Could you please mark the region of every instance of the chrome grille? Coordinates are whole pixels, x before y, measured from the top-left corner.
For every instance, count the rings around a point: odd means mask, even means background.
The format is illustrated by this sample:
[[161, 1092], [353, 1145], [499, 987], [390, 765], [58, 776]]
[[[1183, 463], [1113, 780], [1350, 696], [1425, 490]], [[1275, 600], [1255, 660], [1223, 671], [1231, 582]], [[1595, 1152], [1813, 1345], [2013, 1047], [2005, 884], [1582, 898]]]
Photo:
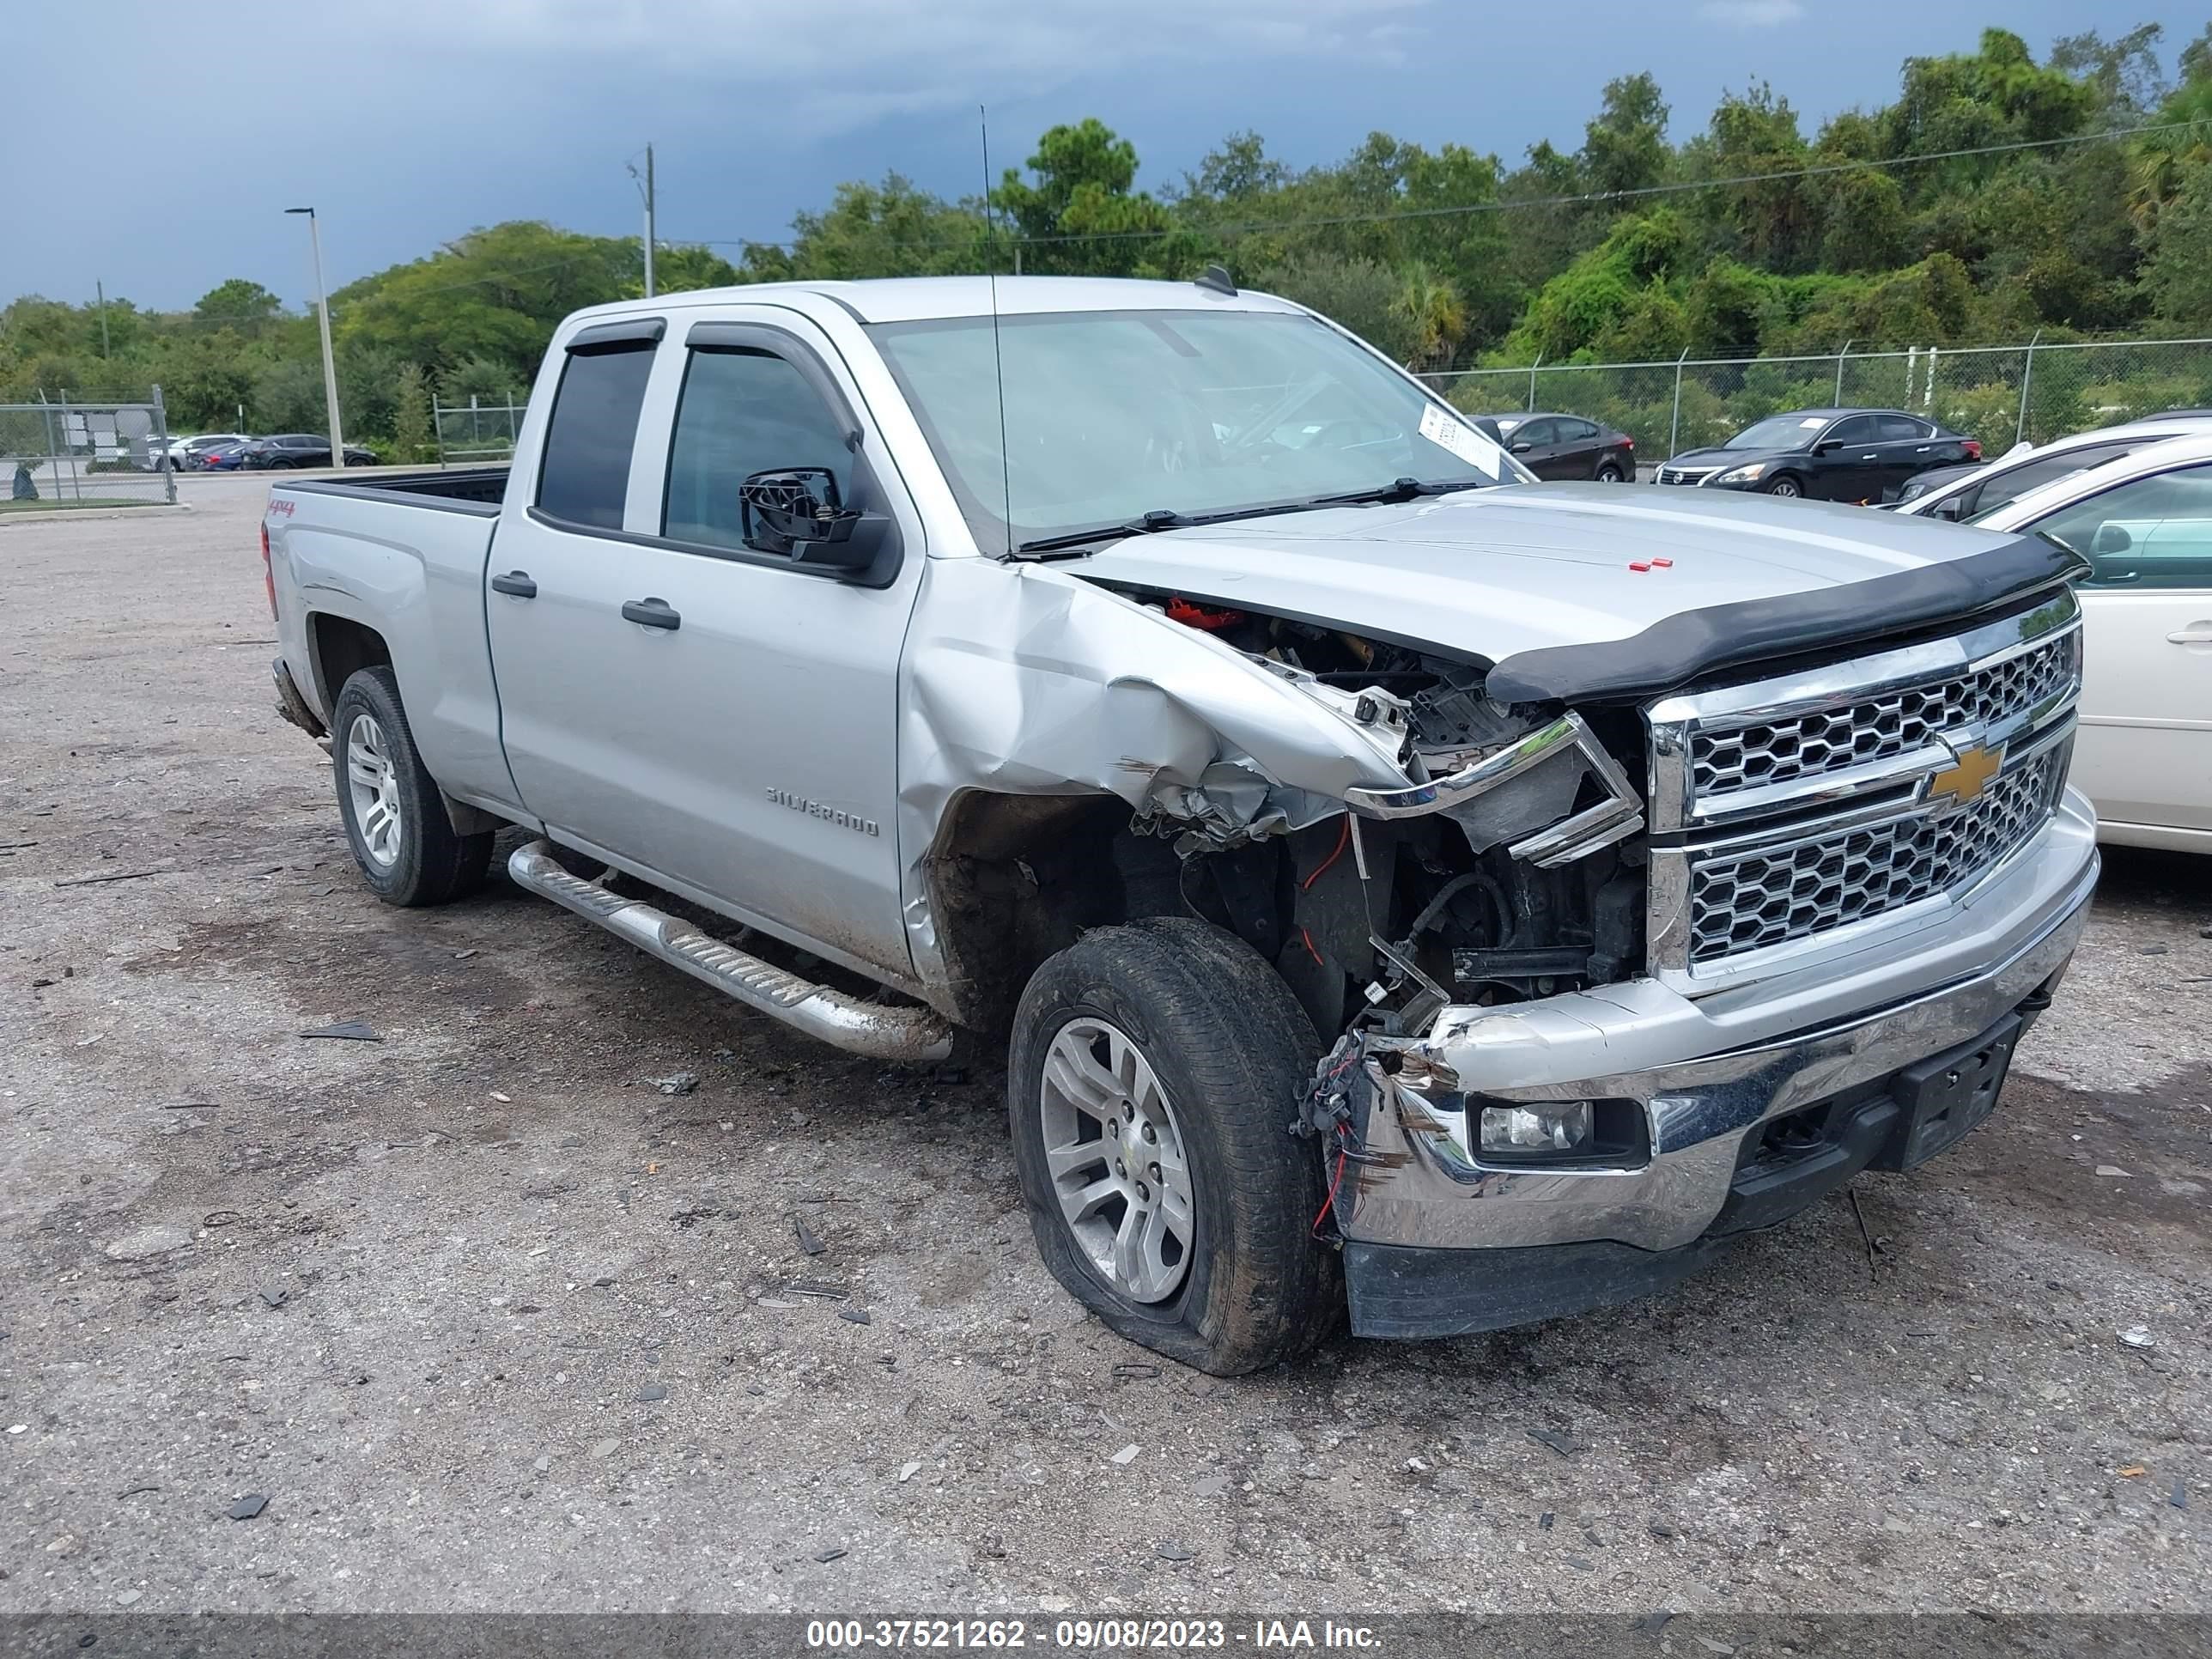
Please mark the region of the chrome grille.
[[1929, 684], [1904, 688], [1838, 707], [1768, 721], [1703, 728], [1692, 734], [1689, 756], [1692, 792], [1701, 800], [1833, 772], [1919, 750], [1947, 732], [1984, 728], [2027, 713], [2055, 695], [2070, 690], [2077, 676], [2078, 635], [2069, 634], [1993, 665]]
[[1662, 465], [1656, 471], [1656, 480], [1661, 485], [1696, 485], [1718, 469], [1714, 467], [1698, 468], [1680, 468]]
[[2063, 589], [2039, 605], [1949, 635], [1738, 684], [1673, 696], [1650, 705], [1649, 966], [1662, 983], [1692, 995], [1793, 968], [1820, 952], [1828, 935], [1846, 927], [1860, 935], [1894, 912], [1932, 917], [1936, 901], [1961, 893], [2028, 848], [2060, 805], [2070, 748], [2081, 663], [2079, 604]]
[[2022, 846], [2047, 819], [2056, 805], [2065, 774], [2071, 742], [2061, 742], [1997, 778], [1973, 803], [1939, 817], [1920, 813], [1738, 854], [1707, 855], [1692, 865], [1689, 959], [1692, 965], [1786, 943], [1886, 913], [1967, 884]]

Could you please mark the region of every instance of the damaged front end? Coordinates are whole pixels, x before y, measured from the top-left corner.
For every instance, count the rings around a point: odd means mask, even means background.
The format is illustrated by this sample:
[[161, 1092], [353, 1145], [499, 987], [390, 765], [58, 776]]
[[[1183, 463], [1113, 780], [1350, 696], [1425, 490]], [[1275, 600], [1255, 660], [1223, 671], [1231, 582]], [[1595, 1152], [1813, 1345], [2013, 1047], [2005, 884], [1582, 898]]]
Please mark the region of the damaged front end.
[[[1480, 659], [1352, 634], [1324, 624], [1138, 589], [1115, 589], [1034, 567], [1018, 573], [1004, 655], [978, 656], [972, 626], [957, 641], [915, 643], [906, 753], [933, 755], [937, 764], [908, 780], [903, 802], [933, 836], [908, 908], [917, 963], [961, 955], [954, 913], [988, 902], [989, 884], [1036, 912], [1066, 911], [1076, 927], [1142, 913], [1194, 913], [1237, 933], [1275, 964], [1321, 1031], [1415, 1032], [1446, 1006], [1493, 1006], [1612, 982], [1638, 969], [1643, 952], [1643, 797], [1620, 754], [1641, 753], [1626, 724], [1606, 743], [1607, 714], [1491, 702]], [[1026, 839], [977, 830], [961, 798], [979, 792], [1024, 799], [1010, 817], [1052, 829]], [[1098, 836], [1068, 803], [1104, 794], [1127, 808]], [[954, 981], [988, 974], [991, 951], [945, 963]], [[1022, 848], [997, 873], [972, 867], [993, 842]]]

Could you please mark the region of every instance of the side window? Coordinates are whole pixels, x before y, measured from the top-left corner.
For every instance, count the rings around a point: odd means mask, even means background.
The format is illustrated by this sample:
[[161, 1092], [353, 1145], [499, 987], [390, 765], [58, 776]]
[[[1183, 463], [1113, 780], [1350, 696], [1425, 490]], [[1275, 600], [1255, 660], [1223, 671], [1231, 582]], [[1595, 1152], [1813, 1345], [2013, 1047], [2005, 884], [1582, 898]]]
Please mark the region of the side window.
[[2093, 586], [2169, 589], [2212, 588], [2212, 464], [2185, 468], [2131, 481], [2048, 514], [2029, 528], [2053, 536], [2090, 559], [2094, 570], [2087, 583]]
[[1526, 421], [1510, 434], [1510, 441], [1516, 443], [1524, 442], [1534, 447], [1547, 446], [1557, 441], [1557, 422], [1548, 419]]
[[826, 468], [836, 478], [841, 499], [853, 504], [854, 463], [843, 426], [797, 367], [781, 356], [755, 349], [695, 349], [690, 353], [672, 434], [662, 533], [672, 539], [734, 548], [743, 547], [738, 488], [750, 473], [802, 467]]
[[2112, 444], [2081, 447], [2023, 462], [1990, 477], [1972, 511], [1992, 510], [2056, 479], [2093, 468], [2127, 455], [2134, 446], [2124, 441]]
[[549, 516], [570, 523], [611, 530], [622, 528], [632, 453], [654, 349], [651, 341], [639, 341], [612, 349], [568, 353], [549, 422], [538, 478], [537, 506]]
[[1820, 435], [1820, 441], [1838, 443], [1848, 446], [1867, 444], [1876, 441], [1875, 423], [1871, 416], [1855, 416], [1838, 421]]
[[1560, 422], [1562, 434], [1565, 440], [1578, 441], [1589, 440], [1597, 436], [1599, 429], [1594, 422], [1581, 418]]
[[1905, 415], [1885, 415], [1875, 417], [1878, 437], [1883, 441], [1901, 442], [1923, 441], [1929, 436], [1929, 429], [1923, 422]]

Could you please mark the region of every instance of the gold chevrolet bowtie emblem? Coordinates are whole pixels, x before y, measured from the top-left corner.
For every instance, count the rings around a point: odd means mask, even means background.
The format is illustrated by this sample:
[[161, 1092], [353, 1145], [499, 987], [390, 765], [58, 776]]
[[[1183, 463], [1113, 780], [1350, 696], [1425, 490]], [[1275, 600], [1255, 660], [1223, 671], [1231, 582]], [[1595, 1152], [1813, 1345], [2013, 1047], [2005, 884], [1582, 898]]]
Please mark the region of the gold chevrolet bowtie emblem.
[[1948, 797], [1958, 806], [1967, 805], [1980, 797], [1987, 785], [2002, 770], [2004, 751], [2002, 744], [1991, 749], [1978, 745], [1953, 749], [1954, 765], [1930, 775], [1925, 799], [1933, 801]]

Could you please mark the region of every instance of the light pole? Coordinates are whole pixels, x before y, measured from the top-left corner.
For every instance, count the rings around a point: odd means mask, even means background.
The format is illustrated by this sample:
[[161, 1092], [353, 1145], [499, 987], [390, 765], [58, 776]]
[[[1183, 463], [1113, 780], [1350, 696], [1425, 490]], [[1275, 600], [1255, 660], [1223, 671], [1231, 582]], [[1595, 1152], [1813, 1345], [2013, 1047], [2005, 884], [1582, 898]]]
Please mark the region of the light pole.
[[328, 434], [332, 465], [342, 469], [345, 464], [327, 299], [319, 246], [319, 222], [314, 207], [288, 208], [286, 214], [305, 214], [309, 220], [324, 374], [325, 386]]

